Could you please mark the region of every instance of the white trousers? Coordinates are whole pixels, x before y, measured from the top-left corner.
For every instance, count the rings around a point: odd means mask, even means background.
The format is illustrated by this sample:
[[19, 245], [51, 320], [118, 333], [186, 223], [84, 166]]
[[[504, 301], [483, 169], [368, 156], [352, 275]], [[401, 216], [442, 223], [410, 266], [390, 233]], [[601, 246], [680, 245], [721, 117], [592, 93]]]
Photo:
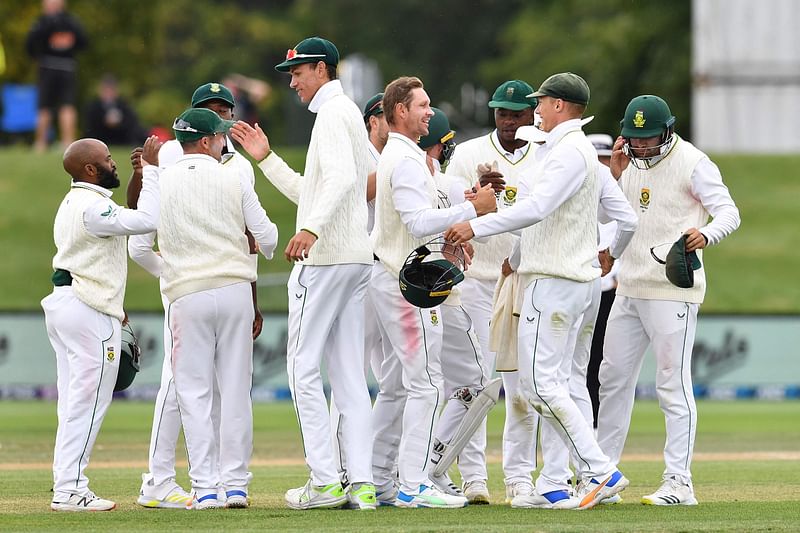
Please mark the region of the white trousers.
[[[193, 488], [200, 497], [216, 493], [218, 484], [227, 489], [247, 490], [246, 476], [252, 452], [252, 406], [251, 397], [253, 362], [252, 324], [254, 316], [250, 283], [242, 282], [223, 287], [191, 293], [170, 303], [167, 313], [169, 318], [171, 359], [176, 396], [183, 423], [190, 468], [189, 472]], [[211, 422], [215, 379], [220, 393], [219, 444], [217, 431]]]
[[[379, 394], [373, 412], [376, 429], [392, 422], [385, 418], [382, 409], [385, 404], [395, 402], [403, 394], [396, 389], [400, 386], [405, 390], [406, 398], [402, 419], [402, 434], [399, 445], [398, 458], [398, 470], [401, 491], [410, 494], [417, 494], [421, 484], [428, 484], [426, 469], [433, 440], [433, 430], [436, 424], [438, 410], [443, 402], [443, 381], [440, 358], [442, 343], [442, 317], [440, 308], [421, 309], [409, 304], [400, 293], [397, 277], [387, 272], [381, 263], [375, 263], [370, 283], [371, 296], [378, 315], [386, 361], [398, 360], [402, 368], [401, 379], [397, 379], [397, 372], [388, 372], [385, 364], [382, 369]], [[388, 459], [375, 456], [373, 463], [380, 463]], [[382, 437], [376, 432], [376, 442]]]
[[[599, 310], [601, 293], [601, 278], [592, 281], [591, 301], [576, 327], [570, 333], [568, 344], [574, 346], [572, 359], [565, 358], [564, 363], [559, 370], [559, 379], [567, 379], [570, 396], [587, 422], [593, 427], [593, 413], [586, 381], [586, 377], [595, 322]], [[536, 482], [536, 491], [541, 494], [557, 490], [566, 490], [573, 473], [570, 469], [570, 451], [559, 437], [552, 424], [545, 424], [542, 429], [541, 440], [543, 463], [541, 471]], [[577, 457], [572, 457], [574, 464]]]
[[333, 449], [330, 415], [324, 393], [320, 366], [325, 359], [334, 401], [341, 417], [342, 437], [350, 482], [373, 482], [370, 462], [372, 455], [370, 400], [364, 372], [364, 300], [370, 272], [370, 265], [354, 264], [319, 266], [295, 264], [288, 283], [289, 311], [287, 355], [287, 369], [290, 388], [302, 437], [306, 460], [314, 485], [326, 485], [340, 481]]
[[522, 311], [519, 323], [519, 340], [518, 344], [520, 375], [520, 388], [527, 396], [529, 401], [552, 427], [570, 452], [576, 456], [576, 469], [579, 477], [598, 477], [612, 473], [616, 467], [601, 450], [595, 439], [591, 423], [587, 421], [570, 394], [568, 378], [574, 354], [574, 340], [583, 316], [590, 307], [594, 282], [581, 283], [563, 279], [547, 278], [533, 281], [525, 289]]
[[[175, 465], [177, 444], [182, 424], [176, 396], [171, 361], [171, 338], [168, 319], [166, 313], [169, 303], [162, 293], [162, 303], [165, 310], [164, 331], [164, 357], [161, 376], [160, 387], [156, 397], [149, 449], [149, 471], [153, 478], [153, 484], [159, 485], [176, 477]], [[212, 400], [211, 423], [219, 440], [220, 406], [220, 398], [215, 379]], [[215, 472], [214, 476], [218, 476], [218, 461], [213, 464]]]
[[54, 499], [61, 500], [71, 494], [82, 494], [88, 490], [88, 479], [84, 472], [88, 464], [93, 446], [112, 398], [120, 362], [120, 323], [118, 319], [99, 312], [80, 301], [74, 294], [71, 286], [54, 287], [53, 292], [42, 300], [48, 335], [56, 355], [58, 400], [57, 405], [58, 425], [55, 443], [53, 469], [53, 484]]
[[604, 346], [604, 358], [600, 368], [600, 409], [598, 415], [598, 438], [602, 448], [614, 462], [620, 461], [629, 428], [635, 393], [635, 389], [646, 349], [651, 344], [656, 358], [656, 390], [660, 406], [666, 418], [666, 441], [664, 451], [665, 466], [664, 477], [676, 476], [686, 484], [692, 479], [690, 470], [696, 432], [697, 413], [691, 377], [691, 362], [699, 305], [685, 302], [638, 299], [617, 295], [609, 317]]
[[[375, 310], [368, 289], [365, 294], [364, 304], [365, 308], [364, 317], [365, 324], [364, 331], [364, 374], [366, 379], [371, 369], [376, 381], [380, 378], [384, 356], [382, 348], [381, 337]], [[334, 453], [340, 478], [345, 485], [350, 482], [350, 476], [347, 471], [346, 455], [344, 451], [343, 436], [343, 418], [336, 406], [335, 396], [331, 393], [330, 410], [330, 421], [333, 434], [332, 440]], [[395, 456], [395, 465], [393, 469], [396, 473], [396, 453]], [[400, 430], [398, 425], [397, 434], [399, 435]], [[399, 410], [402, 412], [402, 405]]]
[[[525, 398], [518, 394], [518, 372], [501, 372], [503, 384], [505, 405], [506, 409], [502, 443], [503, 457], [503, 467], [506, 485], [519, 481], [530, 481], [532, 472], [536, 469], [537, 457], [536, 443], [539, 426], [539, 416]], [[485, 365], [491, 377], [495, 368], [496, 354], [489, 349], [489, 327], [493, 309], [492, 305], [496, 280], [480, 280], [468, 278], [461, 284], [462, 290], [461, 295], [462, 305], [472, 320], [484, 357]], [[485, 447], [486, 422], [476, 434], [475, 439], [482, 439], [479, 443], [470, 442], [470, 447], [476, 444]]]
[[[468, 409], [467, 405], [454, 397], [454, 392], [467, 387], [473, 395], [482, 390], [488, 382], [490, 371], [485, 365], [479, 343], [470, 318], [462, 307], [445, 304], [441, 308], [444, 328], [441, 357], [441, 364], [444, 381], [444, 396], [446, 403], [435, 430], [435, 438], [444, 443], [451, 440]], [[486, 425], [485, 420], [458, 456], [458, 466], [464, 483], [488, 479], [486, 465]]]

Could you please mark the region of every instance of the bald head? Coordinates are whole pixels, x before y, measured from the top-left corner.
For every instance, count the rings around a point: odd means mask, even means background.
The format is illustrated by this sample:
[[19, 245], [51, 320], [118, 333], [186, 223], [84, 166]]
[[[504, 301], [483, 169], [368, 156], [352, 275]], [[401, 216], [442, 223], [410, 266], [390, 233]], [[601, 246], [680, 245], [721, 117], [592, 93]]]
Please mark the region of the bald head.
[[63, 166], [66, 172], [76, 181], [88, 182], [108, 188], [113, 188], [120, 185], [116, 173], [116, 166], [105, 143], [96, 139], [87, 138], [77, 140], [69, 145], [63, 154]]

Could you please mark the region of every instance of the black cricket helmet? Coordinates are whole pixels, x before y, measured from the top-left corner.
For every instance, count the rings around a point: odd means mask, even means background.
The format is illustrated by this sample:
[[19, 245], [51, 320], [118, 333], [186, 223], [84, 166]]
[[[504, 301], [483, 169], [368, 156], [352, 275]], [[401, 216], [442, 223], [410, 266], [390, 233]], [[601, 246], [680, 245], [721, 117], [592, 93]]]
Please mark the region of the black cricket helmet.
[[453, 245], [440, 236], [413, 250], [407, 257], [399, 275], [399, 284], [401, 292], [406, 300], [413, 305], [422, 308], [429, 308], [437, 306], [446, 300], [454, 286], [463, 281], [465, 264], [464, 252], [461, 245]]

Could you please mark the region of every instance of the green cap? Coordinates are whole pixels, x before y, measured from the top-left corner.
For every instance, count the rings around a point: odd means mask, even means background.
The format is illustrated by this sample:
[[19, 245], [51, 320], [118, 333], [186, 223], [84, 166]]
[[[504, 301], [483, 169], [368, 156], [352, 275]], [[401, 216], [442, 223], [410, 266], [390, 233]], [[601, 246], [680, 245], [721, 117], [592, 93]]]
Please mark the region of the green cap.
[[181, 142], [194, 141], [206, 136], [227, 132], [235, 122], [221, 119], [215, 112], [205, 108], [190, 108], [183, 112], [175, 121], [173, 125], [177, 140]]
[[364, 107], [363, 117], [365, 122], [367, 122], [370, 116], [374, 116], [384, 113], [382, 102], [384, 92], [380, 92], [375, 95], [369, 99], [366, 103]]
[[456, 132], [451, 129], [449, 121], [445, 113], [441, 110], [435, 107], [430, 107], [434, 113], [429, 122], [429, 131], [427, 135], [421, 137], [418, 142], [419, 148], [426, 149], [440, 143], [444, 143], [453, 138]]
[[536, 99], [528, 96], [533, 92], [532, 87], [524, 81], [518, 80], [511, 80], [503, 83], [496, 89], [488, 105], [491, 108], [499, 108], [517, 111], [536, 106]]
[[202, 85], [195, 90], [192, 96], [191, 103], [191, 107], [196, 107], [205, 102], [212, 100], [220, 100], [229, 104], [232, 108], [235, 107], [234, 97], [229, 89], [220, 83], [213, 82]]
[[291, 49], [287, 50], [285, 61], [275, 66], [276, 70], [282, 72], [288, 72], [291, 66], [307, 63], [315, 63], [322, 61], [329, 65], [337, 66], [340, 58], [338, 50], [333, 43], [323, 38], [315, 37], [306, 38]]
[[676, 120], [666, 102], [658, 96], [650, 95], [640, 95], [631, 100], [626, 109], [624, 117], [621, 122], [621, 136], [628, 138], [647, 138], [661, 136], [669, 128], [673, 126]]
[[553, 74], [543, 82], [537, 91], [527, 96], [536, 97], [547, 96], [555, 98], [559, 98], [567, 101], [583, 105], [588, 105], [590, 96], [589, 86], [584, 79], [576, 74], [569, 72]]

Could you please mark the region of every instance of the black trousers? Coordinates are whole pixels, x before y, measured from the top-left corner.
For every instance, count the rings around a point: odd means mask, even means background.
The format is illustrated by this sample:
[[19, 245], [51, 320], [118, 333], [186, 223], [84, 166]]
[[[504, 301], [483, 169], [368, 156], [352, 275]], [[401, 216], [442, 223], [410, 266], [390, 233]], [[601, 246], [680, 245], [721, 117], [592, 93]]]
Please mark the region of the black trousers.
[[598, 315], [596, 320], [592, 342], [590, 357], [587, 370], [587, 386], [592, 404], [593, 416], [593, 425], [596, 430], [597, 427], [597, 421], [599, 406], [599, 370], [603, 357], [603, 346], [607, 322], [611, 308], [615, 298], [615, 288], [602, 293]]

